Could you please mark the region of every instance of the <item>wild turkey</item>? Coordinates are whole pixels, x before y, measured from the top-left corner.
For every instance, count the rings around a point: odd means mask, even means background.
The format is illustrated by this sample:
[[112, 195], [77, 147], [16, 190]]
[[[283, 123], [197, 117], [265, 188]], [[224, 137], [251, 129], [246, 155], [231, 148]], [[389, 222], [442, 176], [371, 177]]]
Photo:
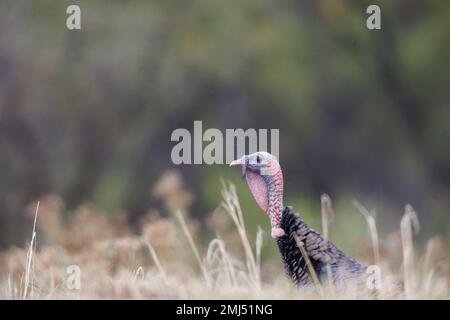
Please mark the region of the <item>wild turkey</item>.
[[280, 165], [275, 157], [266, 152], [257, 152], [250, 155], [246, 155], [239, 159], [232, 162], [230, 166], [241, 165], [243, 175], [246, 179], [251, 192], [261, 209], [268, 214], [271, 222], [271, 235], [277, 242], [287, 274], [298, 287], [313, 284], [316, 280], [326, 284], [330, 280], [334, 287], [339, 290], [351, 282], [360, 286], [366, 283], [362, 279], [366, 271], [366, 267], [344, 253], [319, 233], [310, 228], [289, 206], [283, 208], [283, 177]]

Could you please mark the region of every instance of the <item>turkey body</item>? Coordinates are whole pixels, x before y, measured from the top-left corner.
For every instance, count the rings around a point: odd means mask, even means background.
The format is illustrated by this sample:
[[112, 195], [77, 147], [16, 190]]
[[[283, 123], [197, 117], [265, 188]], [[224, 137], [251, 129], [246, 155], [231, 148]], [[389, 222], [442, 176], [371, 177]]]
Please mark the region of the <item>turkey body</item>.
[[[305, 286], [314, 284], [314, 279], [307, 264], [310, 263], [319, 281], [323, 284], [329, 283], [330, 279], [335, 289], [339, 290], [344, 288], [349, 282], [355, 283], [358, 287], [363, 285], [363, 279], [366, 271], [366, 267], [347, 255], [336, 247], [332, 242], [326, 239], [320, 234], [308, 226], [297, 214], [293, 212], [292, 207], [285, 207], [281, 219], [281, 228], [285, 230], [285, 235], [278, 238], [277, 242], [284, 266], [286, 274], [290, 277], [297, 286]], [[308, 257], [306, 260], [299, 247], [300, 240]]]
[[336, 291], [344, 291], [350, 284], [357, 289], [365, 287], [365, 281], [366, 267], [344, 253], [320, 234], [309, 227], [298, 215], [294, 213], [292, 207], [283, 207], [283, 192], [284, 188], [282, 171], [277, 158], [266, 152], [257, 152], [250, 155], [246, 155], [230, 163], [230, 166], [241, 166], [243, 174], [247, 181], [249, 188], [257, 203], [269, 218], [271, 225], [271, 235], [279, 247], [286, 273], [298, 287], [305, 286], [319, 282], [331, 284]]

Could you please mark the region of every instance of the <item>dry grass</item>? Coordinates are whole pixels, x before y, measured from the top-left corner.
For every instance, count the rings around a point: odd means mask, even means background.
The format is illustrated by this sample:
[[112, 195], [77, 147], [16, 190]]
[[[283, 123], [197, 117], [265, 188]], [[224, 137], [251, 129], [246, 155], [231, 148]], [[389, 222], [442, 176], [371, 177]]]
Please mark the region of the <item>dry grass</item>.
[[[55, 209], [55, 197], [41, 200], [41, 210], [36, 206], [32, 236], [29, 249], [14, 248], [0, 253], [0, 299], [104, 299], [108, 298], [153, 299], [217, 299], [319, 299], [374, 298], [356, 291], [337, 296], [328, 286], [298, 290], [284, 277], [280, 259], [276, 258], [261, 266], [261, 253], [263, 234], [260, 228], [254, 241], [248, 237], [243, 215], [234, 186], [223, 183], [223, 203], [214, 214], [219, 216], [215, 238], [206, 241], [202, 240], [199, 225], [185, 216], [185, 208], [178, 202], [173, 206], [168, 199], [167, 207], [174, 210], [169, 218], [162, 218], [153, 210], [143, 222], [140, 235], [133, 234], [125, 222], [108, 219], [91, 206], [83, 206], [76, 210], [71, 221], [60, 223], [59, 213]], [[399, 239], [401, 245], [395, 251], [396, 255], [402, 257], [400, 269], [396, 272], [404, 281], [405, 292], [395, 298], [449, 299], [449, 265], [445, 258], [449, 243], [439, 237], [429, 240], [423, 255], [414, 249], [413, 236], [418, 220], [411, 206], [407, 206], [400, 225]], [[367, 220], [373, 260], [382, 266], [390, 264], [389, 257], [382, 253], [390, 251], [384, 247], [397, 243], [393, 241], [380, 241], [374, 215], [359, 204], [354, 203]], [[68, 290], [66, 268], [70, 265], [78, 265], [81, 270], [81, 290]], [[330, 227], [333, 213], [329, 196], [322, 196], [323, 230], [326, 236]], [[36, 227], [42, 232], [39, 239], [47, 239], [47, 244], [36, 247]], [[177, 198], [174, 188], [169, 188], [171, 200]], [[231, 223], [230, 228], [222, 227], [227, 221]], [[375, 297], [382, 298], [393, 296], [383, 294]]]
[[24, 299], [28, 298], [28, 291], [31, 287], [31, 298], [33, 295], [33, 290], [34, 286], [33, 281], [33, 252], [36, 251], [36, 227], [37, 217], [39, 209], [39, 203], [38, 201], [36, 208], [34, 219], [32, 235], [31, 241], [29, 247], [27, 254], [26, 261], [26, 267], [24, 276], [25, 278], [23, 289], [23, 293], [22, 298]]

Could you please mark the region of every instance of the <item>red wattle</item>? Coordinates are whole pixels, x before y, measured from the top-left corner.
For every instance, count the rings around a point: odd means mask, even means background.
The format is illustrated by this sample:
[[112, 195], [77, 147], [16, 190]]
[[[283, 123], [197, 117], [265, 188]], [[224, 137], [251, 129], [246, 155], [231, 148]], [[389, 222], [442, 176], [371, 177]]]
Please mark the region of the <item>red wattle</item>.
[[277, 227], [273, 227], [271, 231], [271, 235], [273, 239], [276, 239], [280, 237], [285, 235], [285, 231], [281, 228]]

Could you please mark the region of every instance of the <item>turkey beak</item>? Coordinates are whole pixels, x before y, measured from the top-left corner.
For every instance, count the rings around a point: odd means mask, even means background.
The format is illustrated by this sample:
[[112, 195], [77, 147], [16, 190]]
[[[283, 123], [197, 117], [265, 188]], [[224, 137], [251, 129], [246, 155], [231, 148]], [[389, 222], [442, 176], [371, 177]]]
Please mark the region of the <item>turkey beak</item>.
[[244, 178], [246, 171], [246, 162], [244, 158], [243, 156], [243, 158], [235, 160], [230, 163], [230, 167], [233, 166], [238, 166], [238, 165], [242, 166], [242, 174]]

